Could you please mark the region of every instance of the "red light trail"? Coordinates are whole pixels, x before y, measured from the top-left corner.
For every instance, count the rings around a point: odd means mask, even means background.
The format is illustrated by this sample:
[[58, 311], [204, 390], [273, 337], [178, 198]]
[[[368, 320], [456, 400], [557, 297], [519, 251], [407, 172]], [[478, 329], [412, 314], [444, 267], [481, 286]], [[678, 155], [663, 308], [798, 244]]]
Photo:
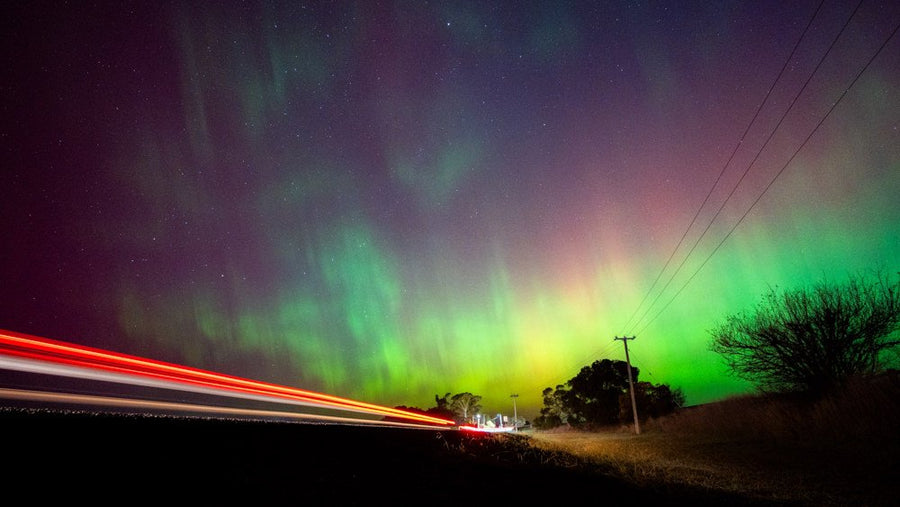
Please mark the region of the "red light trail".
[[425, 429], [436, 429], [433, 425], [343, 417], [283, 411], [237, 408], [184, 403], [126, 399], [115, 397], [38, 391], [0, 388], [0, 398], [68, 404], [78, 404], [94, 406], [123, 407], [142, 409], [148, 408], [170, 412], [183, 412], [230, 416], [241, 416], [255, 418], [268, 418], [293, 419], [340, 424], [366, 425], [367, 426], [376, 425]]
[[[7, 331], [0, 329], [0, 368], [53, 375], [83, 378], [126, 384], [156, 387], [201, 393], [372, 414], [441, 427], [454, 426], [453, 421], [416, 413], [285, 386], [257, 381], [169, 363]], [[3, 390], [0, 395], [23, 398], [27, 392]], [[315, 416], [316, 419], [328, 419], [361, 422], [365, 420]], [[44, 401], [59, 400], [43, 397]], [[79, 402], [74, 396], [68, 401]], [[98, 396], [93, 401], [102, 401]]]

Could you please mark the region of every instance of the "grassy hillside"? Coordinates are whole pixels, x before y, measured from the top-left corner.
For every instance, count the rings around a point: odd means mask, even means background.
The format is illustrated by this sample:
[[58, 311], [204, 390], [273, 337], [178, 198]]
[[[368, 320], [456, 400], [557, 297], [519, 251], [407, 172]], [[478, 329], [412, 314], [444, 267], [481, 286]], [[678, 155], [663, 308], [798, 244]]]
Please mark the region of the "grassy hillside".
[[683, 410], [671, 416], [645, 424], [641, 435], [633, 435], [628, 428], [613, 428], [598, 432], [558, 431], [533, 433], [532, 444], [539, 448], [566, 451], [611, 473], [643, 486], [691, 485], [708, 490], [739, 493], [756, 499], [805, 505], [895, 505], [900, 495], [900, 434], [900, 376], [894, 373], [856, 382], [834, 396], [814, 402], [786, 398], [747, 396]]

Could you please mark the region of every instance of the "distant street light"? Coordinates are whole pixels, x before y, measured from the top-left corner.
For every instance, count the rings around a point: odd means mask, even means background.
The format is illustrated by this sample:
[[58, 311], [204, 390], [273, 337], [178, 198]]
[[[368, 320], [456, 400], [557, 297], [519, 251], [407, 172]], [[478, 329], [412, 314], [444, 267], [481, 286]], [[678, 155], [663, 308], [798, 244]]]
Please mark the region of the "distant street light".
[[517, 431], [517, 417], [516, 398], [520, 395], [516, 394], [512, 394], [509, 396], [513, 399], [514, 409], [513, 430], [513, 431]]

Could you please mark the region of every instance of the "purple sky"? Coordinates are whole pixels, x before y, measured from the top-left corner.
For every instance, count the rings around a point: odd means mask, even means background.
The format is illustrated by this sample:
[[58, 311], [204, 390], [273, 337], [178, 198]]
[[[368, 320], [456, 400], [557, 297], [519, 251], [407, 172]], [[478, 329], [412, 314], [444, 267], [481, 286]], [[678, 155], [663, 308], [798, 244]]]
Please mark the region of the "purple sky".
[[[751, 308], [769, 286], [796, 287], [869, 269], [899, 270], [900, 238], [900, 40], [888, 38], [900, 21], [897, 2], [862, 2], [834, 2], [364, 2], [323, 2], [18, 4], [4, 15], [0, 199], [0, 327], [388, 405], [431, 406], [434, 394], [469, 391], [484, 396], [486, 411], [508, 411], [513, 391], [526, 415], [536, 415], [542, 388], [564, 382], [596, 358], [623, 358], [618, 335], [638, 334], [631, 347], [643, 380], [680, 387], [695, 404], [747, 390], [708, 349], [709, 329], [730, 314]], [[685, 256], [721, 205], [722, 210], [689, 257]], [[765, 189], [758, 202], [718, 250], [718, 245]], [[693, 228], [686, 229], [709, 194]]]

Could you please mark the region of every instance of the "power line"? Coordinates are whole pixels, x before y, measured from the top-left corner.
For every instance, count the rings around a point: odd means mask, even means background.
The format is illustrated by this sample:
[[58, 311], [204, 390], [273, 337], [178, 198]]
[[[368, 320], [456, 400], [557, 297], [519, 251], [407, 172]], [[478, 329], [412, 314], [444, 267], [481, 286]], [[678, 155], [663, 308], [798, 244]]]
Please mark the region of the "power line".
[[[652, 372], [651, 372], [645, 367], [642, 371], [639, 367], [639, 372], [644, 372], [649, 376], [653, 376]], [[632, 358], [635, 359], [634, 364], [638, 364], [639, 362], [635, 356], [633, 349], [630, 349], [630, 353]]]
[[788, 160], [780, 169], [740, 218], [706, 258], [663, 308], [649, 321], [641, 328], [641, 332], [648, 326], [673, 302], [726, 241], [747, 216], [804, 147], [850, 90], [895, 35], [900, 27], [900, 23], [898, 23], [876, 52], [867, 62], [828, 110]]
[[[769, 143], [793, 107], [858, 11], [862, 1], [860, 1], [848, 18], [804, 84], [795, 96], [766, 140], [718, 210], [676, 270], [635, 324], [634, 327], [640, 324], [687, 261], [720, 213]], [[768, 99], [815, 19], [824, 2], [819, 4], [793, 48], [790, 55], [760, 104], [716, 180], [662, 269], [626, 325], [631, 322], [653, 290], [696, 221], [735, 155]], [[745, 218], [814, 134], [840, 101], [886, 45], [896, 32], [896, 28], [854, 79], [791, 157], [711, 253], [665, 306], [636, 333], [628, 333], [632, 335], [640, 334], [672, 303]], [[614, 348], [614, 344], [598, 350], [592, 357], [599, 357]]]
[[[724, 208], [734, 195], [736, 191], [754, 166], [762, 153], [769, 144], [786, 118], [798, 100], [831, 52], [862, 4], [861, 0], [847, 19], [841, 29], [836, 35], [801, 88], [795, 95], [766, 139], [739, 179], [733, 186], [730, 192], [709, 222], [704, 230], [695, 241], [688, 253], [670, 277], [664, 286], [634, 325], [637, 328], [683, 267], [694, 252], [700, 242], [705, 236]], [[647, 324], [640, 329], [645, 329]]]
[[[613, 340], [606, 346], [598, 349], [581, 362], [586, 363], [578, 367], [579, 371], [583, 367], [590, 364], [588, 361], [593, 362], [594, 358], [604, 357], [612, 351], [613, 349], [618, 348], [615, 341]], [[561, 382], [553, 383], [553, 387], [554, 386], [563, 384], [570, 379], [566, 379], [565, 381]], [[538, 385], [544, 386], [548, 386], [548, 382], [544, 382]], [[577, 373], [577, 372], [571, 376], [574, 377]]]
[[[742, 145], [746, 136], [757, 119], [768, 99], [793, 58], [798, 48], [816, 17], [825, 0], [821, 0], [792, 49], [775, 79], [770, 86], [755, 112], [722, 168], [713, 184], [675, 247], [638, 306], [622, 328], [627, 328], [638, 313], [670, 264], [676, 253], [683, 243], [687, 235], [696, 222], [698, 217], [734, 158], [738, 150]], [[635, 325], [642, 320], [653, 304], [651, 304]], [[660, 294], [664, 291], [666, 287], [660, 290]]]

